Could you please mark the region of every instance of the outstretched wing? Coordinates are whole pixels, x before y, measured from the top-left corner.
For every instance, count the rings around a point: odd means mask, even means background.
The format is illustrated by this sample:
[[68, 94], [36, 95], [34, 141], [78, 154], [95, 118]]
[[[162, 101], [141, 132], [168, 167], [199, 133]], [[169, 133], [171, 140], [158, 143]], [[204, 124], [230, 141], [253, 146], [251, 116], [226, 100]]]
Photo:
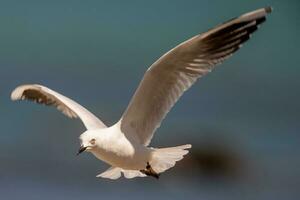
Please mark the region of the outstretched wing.
[[121, 129], [125, 134], [134, 134], [143, 145], [148, 145], [155, 131], [160, 125], [165, 116], [183, 93], [199, 78], [211, 71], [216, 65], [221, 63], [239, 49], [250, 37], [253, 32], [257, 30], [258, 26], [265, 21], [267, 13], [271, 13], [271, 8], [267, 7], [243, 15], [237, 18], [233, 19], [214, 28], [205, 33], [196, 36], [182, 43], [165, 54], [150, 67], [145, 74], [128, 107], [120, 120]]
[[89, 129], [106, 128], [105, 124], [94, 115], [86, 109], [74, 101], [48, 88], [44, 86], [35, 84], [29, 85], [22, 85], [18, 87], [12, 92], [11, 97], [12, 100], [25, 100], [25, 99], [33, 101], [40, 104], [55, 106], [60, 111], [67, 116], [71, 118], [75, 118], [79, 117], [82, 121], [86, 128]]

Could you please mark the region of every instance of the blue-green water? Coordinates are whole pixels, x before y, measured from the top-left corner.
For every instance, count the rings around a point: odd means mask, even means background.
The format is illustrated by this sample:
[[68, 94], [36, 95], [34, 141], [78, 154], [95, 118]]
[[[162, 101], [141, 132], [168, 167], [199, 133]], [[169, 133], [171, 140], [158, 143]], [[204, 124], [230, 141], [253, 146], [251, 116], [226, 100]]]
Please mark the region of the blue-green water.
[[[0, 120], [1, 124], [0, 145], [0, 199], [183, 199], [292, 199], [299, 199], [300, 173], [300, 134], [300, 120], [299, 64], [300, 4], [297, 0], [281, 1], [277, 0], [245, 1], [232, 0], [140, 1], [84, 1], [80, 0], [40, 1], [29, 0], [25, 1], [1, 0], [0, 5]], [[9, 98], [10, 93], [17, 85], [27, 83], [39, 83], [61, 92], [89, 108], [109, 125], [117, 121], [126, 107], [145, 70], [164, 53], [179, 43], [222, 22], [238, 15], [270, 4], [275, 8], [267, 21], [245, 46], [229, 60], [201, 80], [187, 92], [170, 113], [155, 136], [152, 146], [170, 146], [188, 143], [194, 144], [191, 153], [173, 169], [162, 175], [160, 180], [142, 179], [110, 181], [102, 179], [95, 179], [96, 175], [108, 167], [90, 155], [75, 156], [79, 145], [78, 136], [85, 130], [79, 120], [70, 120], [52, 108], [21, 102], [11, 102]], [[207, 160], [212, 157], [213, 161]]]

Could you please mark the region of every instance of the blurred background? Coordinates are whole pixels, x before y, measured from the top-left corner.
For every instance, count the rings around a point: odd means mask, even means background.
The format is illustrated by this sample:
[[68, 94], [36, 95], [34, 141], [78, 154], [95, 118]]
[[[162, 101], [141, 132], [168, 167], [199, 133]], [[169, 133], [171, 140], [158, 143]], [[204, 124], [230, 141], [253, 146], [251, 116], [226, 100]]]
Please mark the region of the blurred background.
[[[87, 199], [173, 199], [229, 200], [252, 199], [282, 199], [295, 200], [300, 198], [300, 134], [300, 93], [299, 88], [300, 38], [300, 2], [296, 0], [243, 0], [218, 0], [126, 1], [72, 0], [47, 1], [29, 0], [25, 1], [1, 0], [0, 5], [0, 120], [1, 124], [0, 145], [0, 199], [62, 199], [66, 200]], [[10, 102], [10, 93], [18, 84], [33, 83], [43, 84], [77, 101], [92, 111], [108, 125], [114, 124], [122, 114], [145, 71], [156, 59], [179, 43], [224, 21], [249, 11], [269, 5], [274, 6], [274, 12], [268, 16], [268, 20], [246, 45], [230, 59], [195, 84], [181, 99], [170, 113], [156, 134], [151, 145], [157, 147], [172, 146], [189, 143], [193, 145], [191, 152], [173, 168], [162, 175], [159, 181], [152, 178], [138, 178], [131, 180], [120, 179], [116, 181], [97, 179], [96, 175], [109, 167], [88, 153], [75, 157], [79, 144], [78, 137], [85, 129], [79, 120], [70, 120], [54, 109], [25, 102]]]

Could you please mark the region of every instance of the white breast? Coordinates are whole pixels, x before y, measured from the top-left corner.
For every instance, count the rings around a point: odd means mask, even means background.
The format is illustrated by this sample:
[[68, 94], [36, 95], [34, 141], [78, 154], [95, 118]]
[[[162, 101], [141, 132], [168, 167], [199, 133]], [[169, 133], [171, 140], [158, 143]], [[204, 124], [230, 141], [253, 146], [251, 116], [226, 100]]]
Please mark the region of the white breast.
[[150, 158], [150, 149], [138, 143], [132, 142], [128, 140], [120, 130], [114, 127], [110, 127], [101, 131], [98, 135], [96, 141], [97, 147], [91, 151], [97, 158], [113, 166], [118, 167], [125, 169], [129, 169], [133, 170], [134, 169], [138, 170], [143, 169], [146, 165]]

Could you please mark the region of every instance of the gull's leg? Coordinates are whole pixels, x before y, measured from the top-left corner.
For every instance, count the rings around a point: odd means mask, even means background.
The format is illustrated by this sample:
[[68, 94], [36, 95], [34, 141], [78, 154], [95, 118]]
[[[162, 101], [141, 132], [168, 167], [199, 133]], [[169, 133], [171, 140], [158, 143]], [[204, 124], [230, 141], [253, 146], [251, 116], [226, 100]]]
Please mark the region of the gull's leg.
[[159, 174], [154, 171], [149, 163], [150, 162], [147, 162], [146, 169], [141, 170], [139, 171], [148, 176], [151, 176], [157, 179], [159, 179]]

